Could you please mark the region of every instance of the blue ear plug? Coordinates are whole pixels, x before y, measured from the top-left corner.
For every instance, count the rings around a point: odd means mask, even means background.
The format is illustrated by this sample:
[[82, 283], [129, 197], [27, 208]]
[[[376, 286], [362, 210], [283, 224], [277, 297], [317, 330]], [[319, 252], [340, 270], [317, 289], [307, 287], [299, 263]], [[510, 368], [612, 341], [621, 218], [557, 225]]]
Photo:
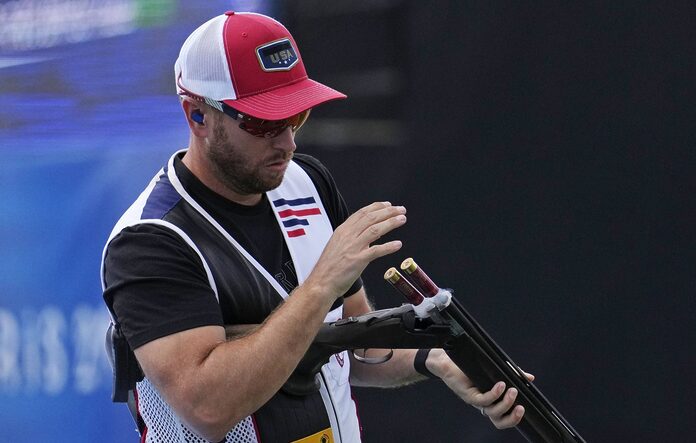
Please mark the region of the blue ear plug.
[[202, 113], [198, 111], [192, 111], [190, 116], [193, 121], [200, 124], [203, 124], [204, 120], [204, 117]]

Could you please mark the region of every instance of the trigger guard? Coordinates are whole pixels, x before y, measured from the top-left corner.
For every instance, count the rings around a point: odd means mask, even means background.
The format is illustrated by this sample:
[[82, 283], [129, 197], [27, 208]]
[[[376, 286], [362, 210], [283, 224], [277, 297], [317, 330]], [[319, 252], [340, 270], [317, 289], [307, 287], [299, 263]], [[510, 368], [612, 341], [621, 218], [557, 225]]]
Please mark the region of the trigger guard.
[[[390, 360], [395, 352], [391, 348], [388, 353], [382, 356], [378, 357], [369, 357], [359, 356], [356, 352], [356, 350], [352, 350], [353, 357], [358, 361], [365, 364], [381, 364], [386, 362]], [[363, 351], [367, 351], [367, 349], [363, 349]]]

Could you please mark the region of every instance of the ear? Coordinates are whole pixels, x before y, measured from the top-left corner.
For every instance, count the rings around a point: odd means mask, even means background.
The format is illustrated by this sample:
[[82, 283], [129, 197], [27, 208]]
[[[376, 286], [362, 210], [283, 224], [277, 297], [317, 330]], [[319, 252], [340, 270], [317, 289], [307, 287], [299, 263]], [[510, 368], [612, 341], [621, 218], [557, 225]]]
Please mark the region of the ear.
[[209, 108], [192, 100], [183, 99], [182, 106], [187, 122], [192, 133], [193, 134], [198, 137], [207, 137], [208, 135], [210, 125], [208, 123], [210, 120]]

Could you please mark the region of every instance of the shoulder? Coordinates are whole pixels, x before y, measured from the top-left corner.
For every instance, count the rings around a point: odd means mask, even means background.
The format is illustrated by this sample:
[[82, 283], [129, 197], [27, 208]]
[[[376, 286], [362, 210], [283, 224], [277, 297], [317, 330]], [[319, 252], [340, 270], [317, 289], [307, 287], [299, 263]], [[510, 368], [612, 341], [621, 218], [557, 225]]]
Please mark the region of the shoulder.
[[183, 247], [187, 246], [184, 233], [175, 226], [169, 223], [159, 220], [156, 222], [147, 222], [135, 223], [125, 227], [114, 235], [107, 245], [107, 250], [118, 249], [116, 248], [149, 245], [167, 245]]
[[308, 154], [296, 153], [293, 157], [293, 159], [310, 177], [316, 185], [328, 185], [331, 187], [335, 187], [333, 178], [328, 168], [324, 165], [316, 158]]
[[172, 286], [184, 288], [197, 287], [208, 294], [213, 284], [206, 270], [202, 255], [176, 232], [159, 224], [144, 223], [124, 228], [112, 239], [104, 252], [102, 274], [105, 300], [109, 303], [117, 293], [135, 294], [141, 292], [144, 298], [157, 298], [153, 289], [170, 288], [164, 293], [170, 295], [175, 292]]
[[[103, 262], [104, 266], [105, 277], [120, 269], [130, 269], [135, 273], [155, 267], [162, 267], [166, 264], [171, 264], [182, 260], [188, 263], [198, 264], [193, 268], [198, 268], [203, 264], [201, 258], [194, 245], [186, 239], [186, 235], [165, 223], [141, 223], [126, 227], [119, 232], [110, 240], [105, 249]], [[136, 264], [145, 262], [146, 266]], [[151, 259], [157, 256], [157, 260]]]

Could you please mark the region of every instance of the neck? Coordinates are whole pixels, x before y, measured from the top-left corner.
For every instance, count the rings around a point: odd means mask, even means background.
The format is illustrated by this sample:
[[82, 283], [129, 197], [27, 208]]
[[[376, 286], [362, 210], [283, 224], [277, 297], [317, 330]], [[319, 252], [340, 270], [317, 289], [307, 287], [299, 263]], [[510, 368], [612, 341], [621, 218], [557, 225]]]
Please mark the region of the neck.
[[183, 163], [191, 172], [195, 176], [207, 187], [216, 193], [225, 198], [236, 203], [247, 206], [252, 206], [258, 204], [262, 198], [262, 194], [245, 194], [237, 192], [231, 189], [219, 180], [214, 174], [210, 172], [210, 167], [205, 166], [205, 159], [201, 158], [199, 151], [200, 150], [189, 148], [182, 160]]

